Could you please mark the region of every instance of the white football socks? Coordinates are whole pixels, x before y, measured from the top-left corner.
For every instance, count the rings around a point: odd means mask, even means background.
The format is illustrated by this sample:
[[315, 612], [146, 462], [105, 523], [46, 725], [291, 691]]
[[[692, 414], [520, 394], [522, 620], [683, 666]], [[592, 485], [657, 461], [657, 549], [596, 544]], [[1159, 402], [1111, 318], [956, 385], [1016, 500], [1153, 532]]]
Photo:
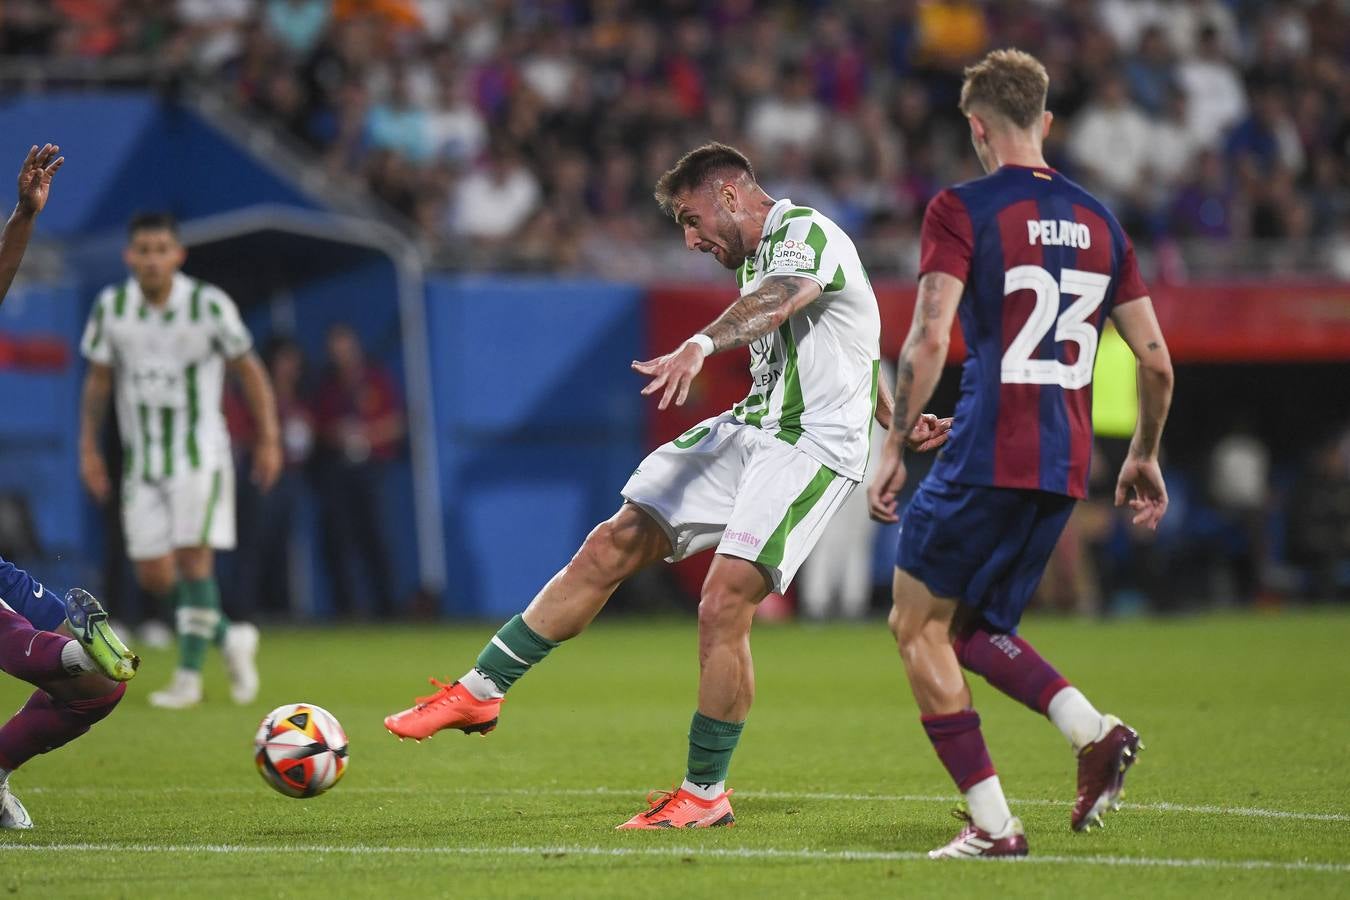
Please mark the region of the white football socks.
[[1047, 715], [1054, 724], [1071, 744], [1076, 753], [1088, 744], [1101, 738], [1104, 727], [1104, 717], [1087, 699], [1079, 690], [1073, 687], [1066, 687], [1055, 694], [1048, 704]]
[[458, 680], [475, 698], [485, 701], [504, 697], [504, 692], [497, 686], [495, 682], [476, 668], [473, 668]]
[[975, 825], [991, 835], [999, 835], [1003, 832], [1012, 816], [1001, 786], [998, 776], [994, 775], [977, 783], [967, 790], [964, 796], [971, 818]]
[[78, 640], [71, 639], [63, 646], [61, 654], [61, 663], [67, 673], [74, 675], [99, 671], [97, 666]]
[[685, 779], [682, 785], [682, 789], [706, 801], [714, 800], [725, 792], [725, 782], [721, 781], [708, 785], [702, 785]]

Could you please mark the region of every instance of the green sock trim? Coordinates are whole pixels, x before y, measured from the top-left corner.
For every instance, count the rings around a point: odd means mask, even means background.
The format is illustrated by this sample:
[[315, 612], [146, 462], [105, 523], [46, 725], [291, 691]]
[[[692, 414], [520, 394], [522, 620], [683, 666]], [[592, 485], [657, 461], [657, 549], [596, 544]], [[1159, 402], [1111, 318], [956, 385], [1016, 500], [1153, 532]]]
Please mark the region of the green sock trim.
[[214, 578], [180, 581], [175, 589], [176, 621], [179, 638], [180, 667], [198, 672], [203, 668], [207, 651], [212, 643], [218, 643], [223, 637], [228, 622], [220, 611], [220, 597], [218, 585]]
[[692, 719], [689, 734], [689, 748], [686, 777], [689, 781], [700, 784], [710, 784], [726, 780], [731, 758], [744, 728], [745, 722], [730, 722], [714, 719], [697, 712]]
[[516, 615], [499, 630], [478, 656], [475, 667], [505, 692], [534, 665], [538, 663], [560, 643], [548, 639], [531, 630], [520, 615]]

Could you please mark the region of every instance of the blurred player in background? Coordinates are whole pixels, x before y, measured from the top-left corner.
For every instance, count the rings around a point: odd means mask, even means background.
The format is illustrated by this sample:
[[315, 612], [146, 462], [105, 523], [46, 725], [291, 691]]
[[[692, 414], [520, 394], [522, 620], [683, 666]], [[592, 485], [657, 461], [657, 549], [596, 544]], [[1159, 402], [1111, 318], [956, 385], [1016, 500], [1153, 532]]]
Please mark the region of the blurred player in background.
[[[754, 696], [749, 634], [757, 605], [771, 591], [784, 591], [834, 513], [864, 475], [872, 417], [890, 421], [890, 398], [878, 382], [880, 322], [876, 299], [852, 242], [834, 223], [813, 209], [769, 198], [757, 183], [750, 162], [734, 148], [712, 143], [689, 152], [658, 181], [656, 197], [682, 228], [687, 248], [711, 254], [735, 274], [742, 295], [719, 318], [670, 354], [632, 367], [652, 379], [643, 394], [661, 393], [660, 408], [682, 403], [707, 354], [749, 346], [751, 393], [732, 410], [702, 423], [648, 456], [621, 491], [625, 502], [612, 518], [596, 527], [570, 562], [484, 648], [476, 663], [458, 682], [443, 685], [409, 709], [386, 718], [386, 726], [398, 736], [422, 739], [445, 727], [483, 733], [495, 727], [505, 691], [560, 643], [579, 634], [601, 609], [620, 582], [657, 560], [674, 561], [716, 547], [716, 554], [703, 587], [698, 617], [700, 673], [698, 704], [691, 724], [685, 780], [676, 790], [653, 794], [649, 807], [618, 827], [644, 829], [721, 826], [734, 821], [724, 781]], [[905, 436], [919, 450], [941, 445], [948, 431], [934, 417], [915, 418]]]
[[913, 324], [899, 358], [892, 428], [868, 496], [875, 517], [895, 522], [896, 496], [905, 481], [904, 444], [894, 438], [917, 420], [941, 376], [953, 319], [959, 313], [967, 355], [951, 441], [904, 511], [890, 620], [926, 732], [968, 804], [967, 826], [949, 844], [930, 853], [934, 858], [1026, 855], [1022, 823], [1011, 814], [984, 742], [962, 666], [1053, 721], [1078, 753], [1078, 795], [1070, 817], [1073, 830], [1086, 830], [1116, 803], [1140, 745], [1138, 734], [1115, 717], [1102, 714], [1014, 632], [1075, 502], [1085, 496], [1091, 448], [1091, 378], [1100, 329], [1108, 314], [1138, 360], [1139, 420], [1116, 489], [1116, 505], [1129, 501], [1136, 523], [1156, 528], [1169, 502], [1157, 458], [1174, 380], [1170, 358], [1127, 237], [1106, 207], [1044, 163], [1042, 144], [1053, 117], [1044, 109], [1049, 79], [1043, 66], [1029, 54], [1005, 49], [966, 70], [960, 104], [987, 176], [942, 192], [929, 205], [922, 228], [919, 292]]
[[124, 258], [131, 274], [124, 282], [104, 288], [94, 304], [80, 347], [89, 364], [81, 395], [80, 476], [97, 502], [105, 502], [113, 491], [98, 441], [110, 394], [116, 388], [117, 422], [124, 452], [122, 512], [127, 549], [142, 589], [175, 608], [180, 657], [170, 685], [149, 695], [152, 705], [165, 708], [189, 708], [202, 700], [201, 671], [209, 644], [221, 647], [235, 703], [251, 703], [259, 689], [255, 661], [259, 633], [252, 624], [232, 624], [224, 617], [214, 570], [214, 550], [235, 547], [234, 472], [221, 401], [226, 369], [239, 379], [256, 428], [252, 477], [260, 489], [268, 490], [278, 476], [282, 461], [275, 404], [267, 376], [233, 301], [222, 291], [179, 272], [186, 255], [172, 216], [152, 212], [132, 219]]
[[[29, 829], [34, 826], [27, 810], [9, 788], [9, 775], [33, 757], [70, 743], [112, 712], [126, 691], [124, 682], [133, 677], [140, 662], [109, 627], [107, 614], [93, 596], [77, 587], [58, 599], [58, 594], [7, 561], [0, 559], [0, 669], [37, 688], [23, 707], [0, 727], [0, 829]], [[31, 235], [36, 216], [45, 207], [53, 177], [65, 161], [56, 146], [31, 147], [18, 176], [18, 204], [0, 236], [0, 303], [13, 282]]]

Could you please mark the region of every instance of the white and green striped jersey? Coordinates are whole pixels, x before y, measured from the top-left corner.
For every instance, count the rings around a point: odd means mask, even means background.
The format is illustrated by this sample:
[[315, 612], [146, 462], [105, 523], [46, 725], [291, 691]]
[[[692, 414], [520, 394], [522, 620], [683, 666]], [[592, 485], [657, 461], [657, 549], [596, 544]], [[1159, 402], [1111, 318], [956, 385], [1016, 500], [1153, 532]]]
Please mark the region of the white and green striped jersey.
[[219, 288], [176, 273], [168, 299], [161, 308], [148, 304], [134, 278], [104, 288], [93, 306], [81, 343], [81, 352], [89, 361], [113, 367], [117, 414], [127, 476], [153, 481], [199, 470], [210, 472], [229, 461], [230, 446], [221, 404], [227, 360], [237, 358], [252, 349], [252, 338], [230, 297]]
[[824, 293], [774, 332], [750, 344], [751, 393], [731, 411], [738, 420], [765, 429], [843, 476], [861, 481], [866, 466], [875, 404], [880, 353], [880, 317], [876, 298], [852, 240], [832, 221], [814, 209], [797, 206], [783, 198], [770, 209], [757, 249], [736, 272], [742, 296], [760, 287], [767, 277], [795, 275], [820, 283]]

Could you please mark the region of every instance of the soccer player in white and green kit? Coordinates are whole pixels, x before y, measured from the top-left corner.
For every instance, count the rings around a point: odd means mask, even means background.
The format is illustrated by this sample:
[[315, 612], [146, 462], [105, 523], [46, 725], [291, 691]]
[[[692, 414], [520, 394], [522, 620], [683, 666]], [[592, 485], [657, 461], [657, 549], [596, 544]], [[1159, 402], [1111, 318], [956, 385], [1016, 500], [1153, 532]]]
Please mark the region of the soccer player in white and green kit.
[[152, 212], [132, 219], [124, 258], [131, 276], [102, 290], [93, 306], [80, 347], [89, 364], [81, 404], [80, 463], [82, 480], [98, 502], [106, 501], [112, 488], [98, 441], [110, 394], [114, 389], [118, 426], [123, 449], [122, 516], [127, 549], [142, 588], [158, 599], [172, 601], [179, 640], [180, 663], [168, 687], [150, 694], [151, 705], [167, 708], [189, 708], [202, 700], [201, 671], [209, 645], [221, 647], [235, 703], [251, 703], [259, 688], [254, 658], [259, 636], [252, 624], [230, 624], [223, 615], [214, 570], [214, 551], [235, 545], [234, 478], [230, 442], [220, 404], [227, 369], [239, 379], [258, 431], [252, 477], [262, 491], [270, 488], [280, 471], [281, 460], [275, 404], [268, 378], [232, 299], [219, 288], [185, 276], [180, 270], [186, 256], [172, 216]]
[[[731, 756], [745, 724], [755, 689], [748, 635], [757, 604], [771, 591], [784, 591], [834, 513], [864, 476], [872, 417], [889, 426], [890, 398], [878, 379], [880, 323], [877, 302], [851, 239], [817, 210], [769, 198], [756, 182], [750, 162], [732, 147], [713, 143], [687, 153], [657, 184], [656, 198], [682, 227], [687, 248], [709, 253], [736, 274], [741, 296], [719, 318], [670, 354], [632, 367], [653, 379], [643, 394], [662, 392], [660, 408], [682, 403], [707, 354], [749, 346], [751, 390], [742, 402], [651, 453], [623, 488], [624, 503], [614, 516], [594, 529], [571, 561], [484, 648], [474, 667], [453, 685], [434, 681], [438, 691], [384, 721], [393, 734], [421, 740], [446, 727], [474, 733], [493, 730], [506, 689], [562, 641], [581, 633], [621, 581], [657, 560], [675, 561], [714, 547], [717, 552], [702, 590], [698, 614], [700, 674], [697, 710], [691, 723], [686, 779], [677, 790], [654, 794], [648, 807], [618, 827], [645, 829], [721, 826], [734, 822], [725, 782]], [[922, 418], [909, 437], [914, 449], [931, 449], [946, 441], [947, 425], [930, 416]]]

